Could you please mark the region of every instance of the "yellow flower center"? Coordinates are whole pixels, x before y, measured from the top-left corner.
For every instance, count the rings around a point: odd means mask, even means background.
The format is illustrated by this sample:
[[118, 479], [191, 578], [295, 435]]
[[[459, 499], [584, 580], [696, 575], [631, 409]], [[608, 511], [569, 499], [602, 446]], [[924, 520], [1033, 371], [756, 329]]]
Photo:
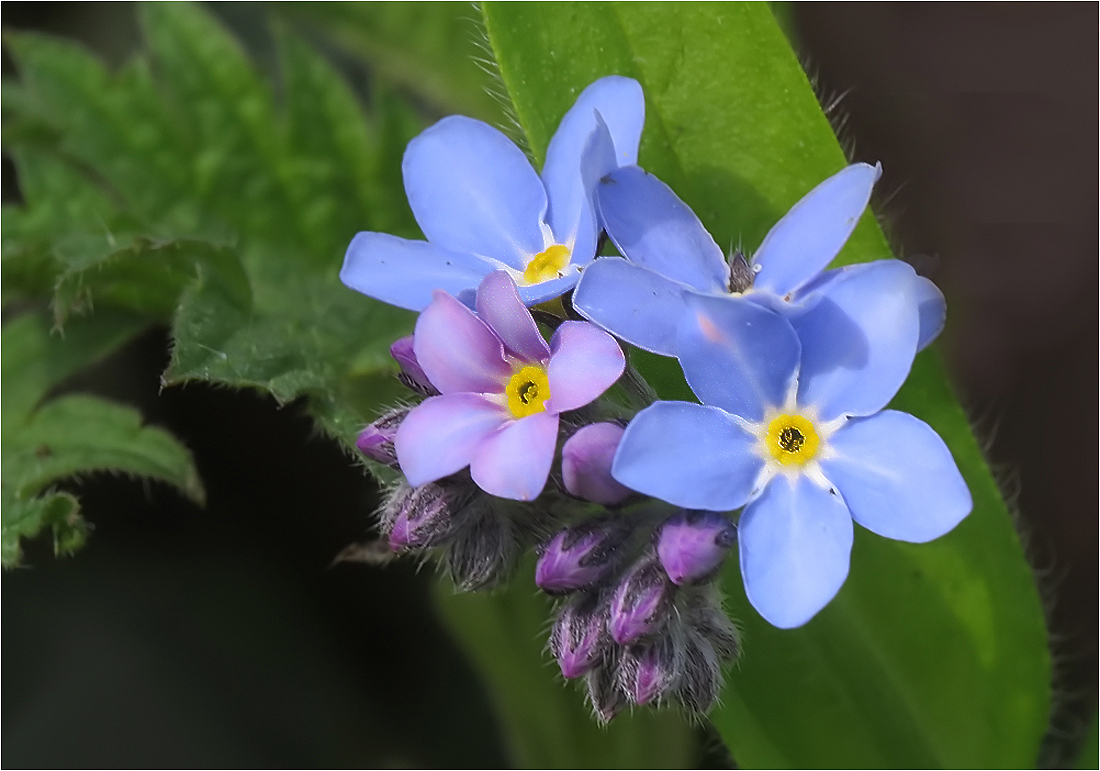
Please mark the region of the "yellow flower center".
[[802, 465], [813, 459], [819, 447], [820, 438], [812, 422], [801, 415], [780, 414], [769, 423], [764, 440], [769, 454], [782, 465]]
[[529, 365], [522, 368], [512, 375], [505, 389], [508, 407], [514, 417], [521, 418], [536, 414], [545, 410], [545, 402], [550, 396], [550, 391], [548, 377], [545, 369], [537, 366]]
[[565, 245], [555, 244], [534, 256], [524, 271], [523, 277], [526, 284], [531, 285], [537, 284], [560, 277], [562, 270], [569, 264], [571, 257], [570, 249]]

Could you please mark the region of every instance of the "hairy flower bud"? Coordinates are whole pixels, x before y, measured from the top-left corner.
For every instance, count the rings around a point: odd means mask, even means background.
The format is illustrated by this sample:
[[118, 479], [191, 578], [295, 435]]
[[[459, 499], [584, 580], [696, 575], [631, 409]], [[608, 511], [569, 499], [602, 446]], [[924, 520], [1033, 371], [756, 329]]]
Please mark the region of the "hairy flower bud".
[[638, 561], [620, 582], [612, 597], [609, 630], [614, 640], [619, 644], [626, 645], [660, 630], [667, 621], [669, 607], [675, 588], [669, 581], [658, 561], [650, 556]]
[[413, 348], [413, 336], [411, 335], [399, 339], [390, 346], [390, 354], [398, 364], [400, 368], [399, 378], [403, 384], [412, 390], [426, 396], [435, 395], [439, 393], [426, 376], [418, 361]]
[[552, 627], [549, 643], [550, 651], [557, 661], [564, 677], [568, 679], [575, 678], [586, 673], [599, 663], [602, 655], [609, 645], [606, 630], [607, 607], [595, 593], [581, 595], [562, 608]]
[[657, 552], [661, 563], [670, 579], [678, 585], [696, 582], [708, 578], [719, 568], [730, 547], [736, 542], [736, 528], [725, 516], [717, 512], [685, 511], [675, 515], [663, 524], [658, 537]]
[[357, 448], [365, 455], [373, 460], [393, 467], [397, 467], [397, 460], [394, 448], [394, 440], [399, 425], [410, 410], [406, 407], [401, 407], [385, 413], [361, 431], [356, 441]]
[[453, 497], [444, 485], [428, 484], [417, 488], [403, 485], [396, 489], [382, 512], [383, 529], [387, 535], [390, 548], [394, 551], [422, 548], [440, 545], [452, 535], [454, 504]]
[[454, 537], [447, 554], [447, 568], [454, 583], [461, 591], [472, 591], [497, 585], [510, 574], [524, 549], [522, 534], [516, 522], [505, 509], [510, 503], [479, 492], [474, 493], [474, 500], [458, 514], [454, 527]]
[[632, 531], [632, 524], [626, 517], [612, 516], [592, 519], [559, 532], [544, 546], [536, 567], [535, 581], [540, 588], [551, 594], [563, 593], [591, 586], [602, 579], [618, 566], [624, 546]]
[[564, 486], [572, 494], [583, 499], [610, 506], [620, 503], [632, 494], [631, 490], [611, 477], [611, 468], [613, 457], [624, 432], [623, 428], [617, 424], [604, 422], [584, 426], [567, 440], [562, 449], [562, 470]]
[[586, 683], [589, 700], [598, 721], [605, 724], [615, 717], [628, 703], [628, 699], [619, 686], [615, 674], [615, 669], [612, 662], [606, 662], [590, 670], [586, 675]]
[[684, 707], [697, 714], [704, 714], [712, 708], [718, 699], [721, 686], [721, 671], [719, 655], [709, 641], [700, 635], [690, 632], [684, 638], [681, 649], [683, 654], [681, 676], [678, 684], [677, 697]]
[[650, 642], [628, 647], [621, 656], [616, 676], [621, 688], [634, 703], [641, 705], [661, 700], [675, 688], [682, 666], [682, 649], [671, 635], [663, 635]]

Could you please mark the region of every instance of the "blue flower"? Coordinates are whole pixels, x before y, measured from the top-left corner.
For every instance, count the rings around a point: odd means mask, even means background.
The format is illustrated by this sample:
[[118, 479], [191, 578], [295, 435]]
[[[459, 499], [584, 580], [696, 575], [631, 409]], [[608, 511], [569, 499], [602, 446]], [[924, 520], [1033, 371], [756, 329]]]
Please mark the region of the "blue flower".
[[[728, 264], [717, 244], [692, 211], [664, 183], [636, 166], [619, 168], [603, 179], [595, 194], [606, 231], [625, 259], [601, 258], [586, 269], [573, 298], [573, 305], [587, 318], [638, 347], [663, 355], [676, 356], [677, 328], [686, 311], [688, 296], [705, 295], [758, 303], [784, 314], [814, 303], [822, 290], [835, 280], [860, 281], [870, 290], [879, 271], [896, 272], [898, 260], [885, 260], [822, 272], [848, 239], [866, 205], [881, 168], [855, 163], [824, 181], [797, 203], [769, 232], [749, 263], [737, 252]], [[921, 317], [920, 348], [928, 345], [942, 329], [945, 315], [944, 297], [932, 283], [909, 270], [909, 282], [918, 299]]]
[[340, 276], [346, 286], [389, 304], [420, 312], [432, 301], [432, 290], [440, 289], [472, 306], [474, 293], [483, 278], [494, 270], [506, 270], [517, 284], [524, 304], [532, 305], [558, 296], [575, 286], [581, 268], [594, 258], [600, 227], [592, 198], [595, 181], [619, 165], [635, 163], [644, 117], [644, 99], [637, 81], [612, 75], [596, 81], [584, 90], [565, 116], [550, 143], [540, 179], [523, 152], [501, 132], [480, 121], [461, 116], [446, 117], [411, 140], [401, 166], [409, 205], [427, 241], [411, 241], [384, 233], [361, 232], [351, 241]]
[[819, 288], [817, 302], [782, 315], [757, 304], [692, 293], [684, 294], [685, 313], [675, 343], [687, 382], [703, 404], [661, 401], [640, 412], [627, 428], [613, 462], [612, 473], [625, 486], [688, 509], [727, 511], [744, 506], [738, 529], [740, 563], [748, 598], [764, 618], [777, 627], [790, 628], [806, 623], [837, 594], [848, 574], [854, 520], [873, 532], [897, 540], [924, 542], [948, 533], [971, 510], [971, 497], [946, 445], [928, 425], [908, 414], [883, 409], [905, 380], [916, 352], [920, 335], [919, 296], [907, 265], [891, 260], [875, 271], [843, 273]]

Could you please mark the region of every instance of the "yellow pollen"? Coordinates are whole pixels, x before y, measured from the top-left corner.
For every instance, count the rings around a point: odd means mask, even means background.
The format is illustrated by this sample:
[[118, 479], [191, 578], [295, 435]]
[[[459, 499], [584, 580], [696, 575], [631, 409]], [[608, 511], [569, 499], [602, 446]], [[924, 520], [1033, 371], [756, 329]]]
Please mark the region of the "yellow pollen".
[[505, 389], [508, 407], [514, 417], [521, 418], [536, 414], [545, 410], [545, 402], [550, 396], [549, 381], [545, 370], [541, 367], [529, 365], [522, 368], [512, 375]]
[[821, 442], [812, 422], [801, 415], [792, 415], [782, 414], [777, 416], [769, 423], [764, 440], [769, 454], [782, 465], [802, 465], [814, 458]]
[[560, 277], [562, 270], [569, 264], [571, 257], [570, 249], [565, 245], [555, 244], [534, 256], [524, 271], [523, 278], [527, 285], [537, 284]]

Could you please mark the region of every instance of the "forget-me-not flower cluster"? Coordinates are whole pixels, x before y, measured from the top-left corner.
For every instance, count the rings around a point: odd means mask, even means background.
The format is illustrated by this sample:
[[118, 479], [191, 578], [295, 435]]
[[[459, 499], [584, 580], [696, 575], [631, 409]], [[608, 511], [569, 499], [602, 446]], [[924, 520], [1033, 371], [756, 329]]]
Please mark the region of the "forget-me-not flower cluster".
[[[559, 600], [547, 645], [565, 677], [583, 679], [594, 713], [605, 722], [630, 704], [675, 703], [695, 713], [707, 712], [719, 695], [722, 665], [740, 654], [739, 635], [723, 609], [717, 579], [728, 554], [736, 551], [748, 599], [765, 620], [782, 629], [807, 624], [840, 590], [849, 572], [855, 522], [886, 538], [922, 543], [946, 534], [970, 512], [971, 496], [945, 443], [919, 418], [885, 408], [907, 377], [915, 355], [941, 332], [945, 316], [944, 298], [932, 283], [895, 259], [828, 270], [866, 208], [881, 168], [857, 162], [811, 189], [770, 231], [754, 254], [725, 256], [690, 208], [665, 184], [635, 164], [645, 115], [641, 87], [631, 79], [612, 76], [589, 85], [561, 121], [540, 174], [504, 135], [479, 120], [447, 117], [410, 142], [403, 161], [406, 193], [426, 241], [409, 241], [382, 233], [359, 233], [349, 247], [340, 278], [369, 297], [421, 312], [413, 334], [390, 349], [416, 402], [394, 408], [362, 431], [357, 444], [366, 456], [401, 473], [379, 515], [382, 533], [392, 551], [438, 555], [460, 589], [488, 587], [506, 580], [526, 550], [537, 550], [536, 585]], [[698, 402], [661, 401], [629, 365], [618, 341], [677, 360]], [[534, 306], [568, 293], [557, 314]], [[596, 255], [605, 234], [619, 254]]]

